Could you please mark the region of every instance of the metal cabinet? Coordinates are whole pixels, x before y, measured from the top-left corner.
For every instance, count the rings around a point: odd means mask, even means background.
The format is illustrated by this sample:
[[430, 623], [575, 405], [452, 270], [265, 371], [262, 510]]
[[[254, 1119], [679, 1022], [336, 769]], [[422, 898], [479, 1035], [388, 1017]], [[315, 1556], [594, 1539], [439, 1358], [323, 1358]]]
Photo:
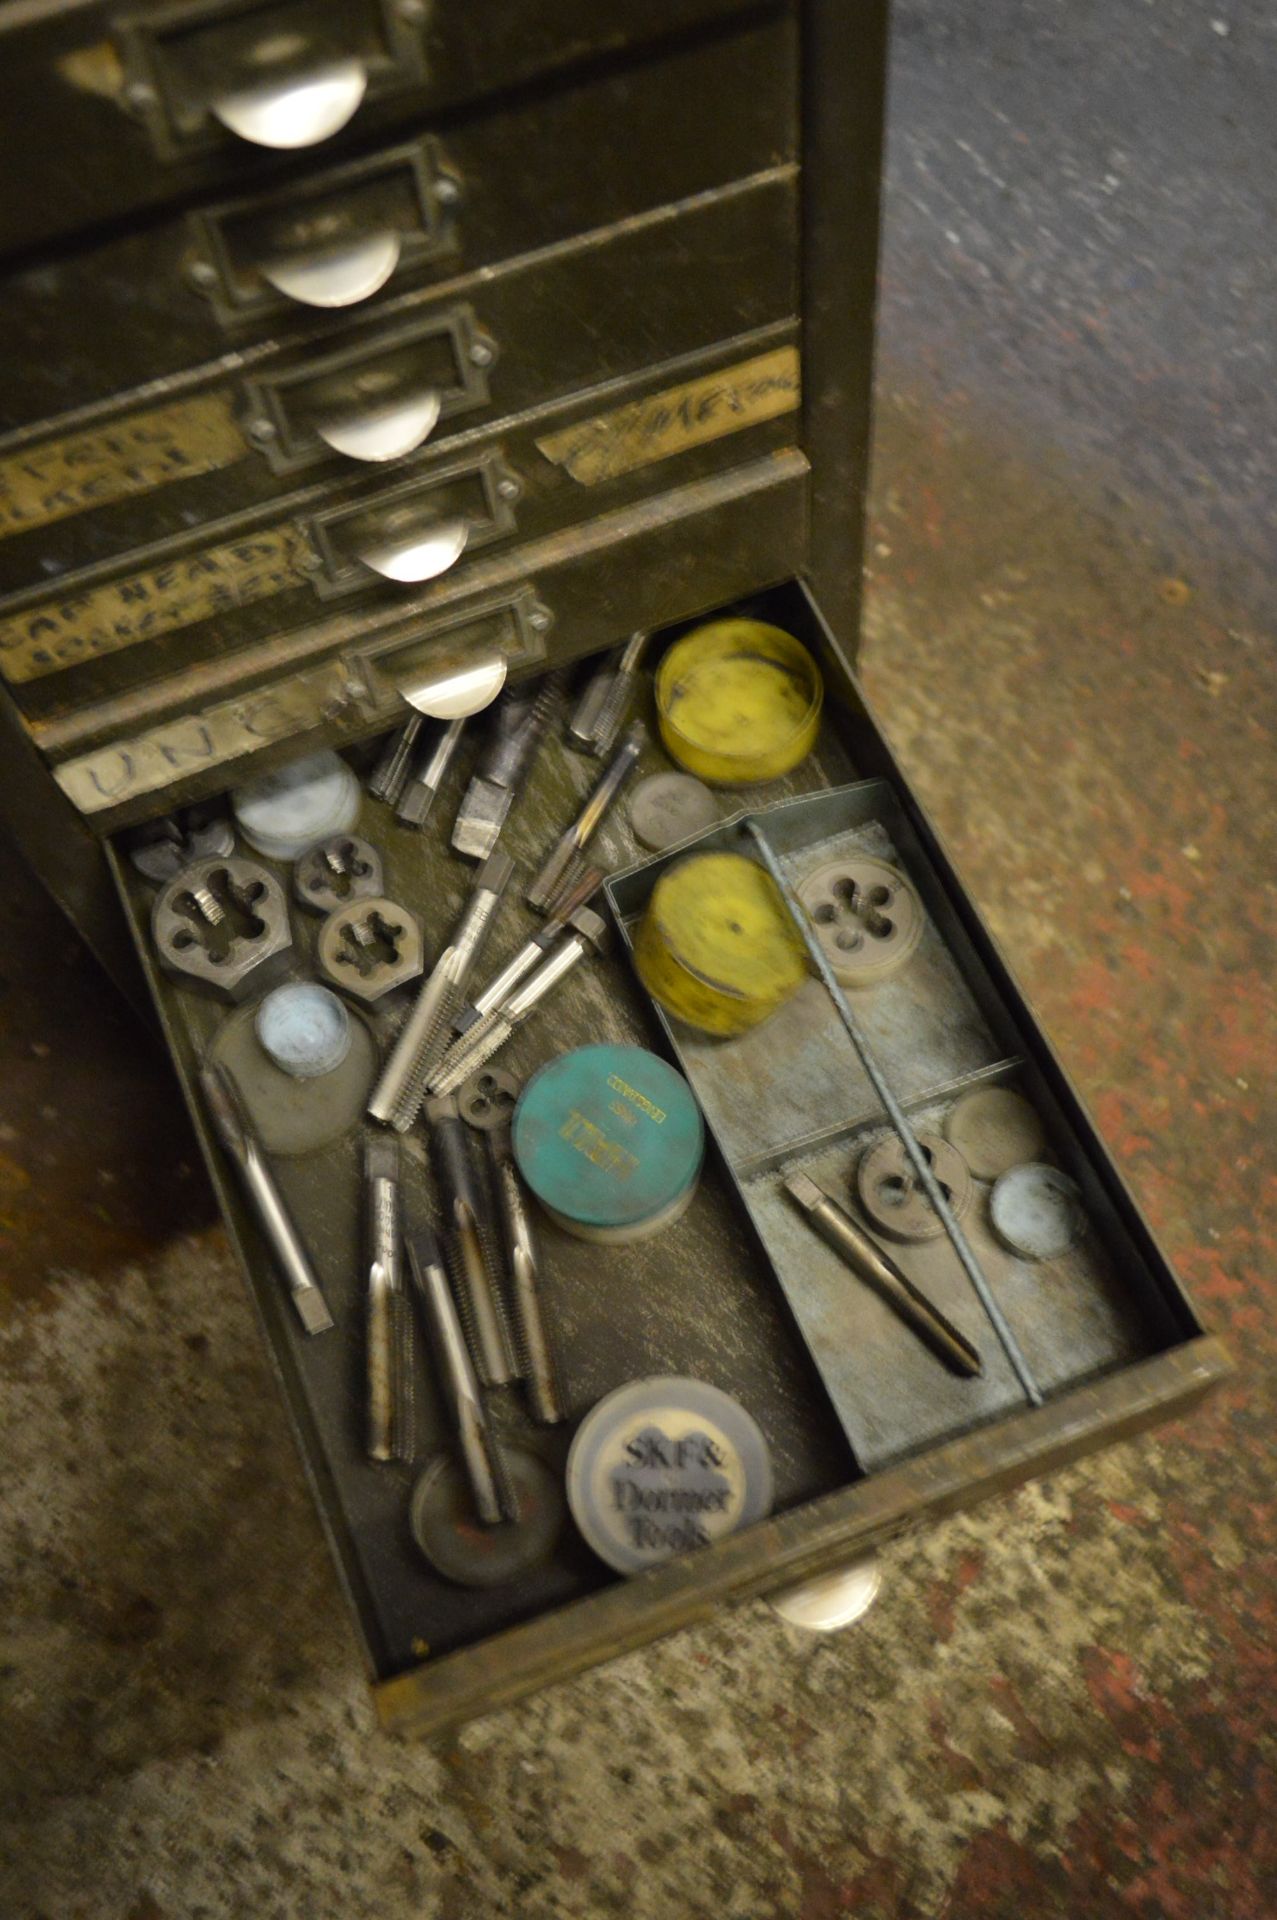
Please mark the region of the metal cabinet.
[[[156, 973], [145, 934], [149, 895], [116, 851], [120, 831], [318, 744], [360, 750], [468, 663], [517, 677], [576, 660], [643, 628], [669, 635], [722, 606], [761, 607], [803, 637], [822, 663], [828, 707], [812, 780], [888, 779], [945, 905], [1100, 1198], [1111, 1244], [1112, 1342], [1059, 1355], [1042, 1406], [997, 1405], [961, 1430], [940, 1426], [908, 1457], [860, 1458], [833, 1410], [721, 1164], [686, 1218], [617, 1281], [650, 1294], [652, 1312], [626, 1320], [580, 1247], [559, 1246], [567, 1370], [577, 1410], [637, 1371], [700, 1371], [741, 1393], [772, 1439], [779, 1501], [770, 1521], [627, 1582], [572, 1543], [534, 1576], [475, 1598], [425, 1573], [404, 1535], [402, 1483], [368, 1467], [357, 1446], [349, 1340], [305, 1347], [283, 1308], [262, 1246], [210, 1144], [210, 1163], [276, 1359], [308, 1472], [358, 1621], [385, 1725], [420, 1732], [448, 1725], [720, 1606], [839, 1566], [877, 1539], [1015, 1483], [1186, 1406], [1228, 1368], [1156, 1248], [890, 755], [854, 675], [867, 458], [886, 23], [883, 0], [618, 4], [230, 5], [34, 8], [6, 30], [0, 112], [39, 75], [71, 110], [43, 126], [43, 202], [11, 171], [0, 211], [7, 365], [0, 377], [0, 804], [6, 824], [99, 951], [122, 970], [128, 927], [186, 1088], [213, 1031], [208, 1008]], [[285, 1174], [293, 1204], [315, 1223], [340, 1327], [357, 1319], [355, 1137]], [[661, 1042], [620, 958], [613, 958], [567, 1006], [560, 1037], [588, 1036], [602, 1018], [648, 1044]], [[418, 841], [389, 851], [390, 881], [422, 899], [453, 900], [456, 865]], [[335, 123], [308, 147], [253, 139], [308, 113]]]

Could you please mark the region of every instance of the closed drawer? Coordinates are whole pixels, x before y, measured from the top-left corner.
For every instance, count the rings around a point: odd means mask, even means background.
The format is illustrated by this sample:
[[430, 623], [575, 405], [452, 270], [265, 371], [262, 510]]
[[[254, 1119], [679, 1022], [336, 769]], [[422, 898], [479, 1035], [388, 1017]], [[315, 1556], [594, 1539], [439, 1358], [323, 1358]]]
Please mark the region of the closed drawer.
[[792, 169], [783, 167], [709, 195], [652, 210], [617, 229], [587, 234], [570, 244], [397, 300], [380, 318], [291, 350], [264, 352], [230, 368], [221, 363], [157, 401], [146, 392], [131, 394], [118, 409], [79, 429], [53, 431], [0, 455], [0, 622], [11, 610], [86, 587], [95, 574], [123, 578], [303, 509], [326, 493], [386, 484], [405, 468], [402, 460], [361, 457], [360, 427], [381, 418], [396, 433], [406, 420], [411, 463], [559, 402], [790, 318], [796, 313], [796, 185]]
[[[1227, 1369], [1160, 1255], [891, 757], [857, 687], [801, 589], [788, 584], [748, 608], [797, 632], [819, 655], [829, 698], [816, 757], [787, 782], [723, 799], [749, 806], [874, 775], [889, 780], [936, 889], [932, 910], [962, 962], [982, 1015], [1013, 1043], [1064, 1162], [1086, 1171], [1101, 1271], [1092, 1301], [1063, 1307], [1044, 1281], [1016, 1298], [1017, 1327], [1051, 1343], [1044, 1404], [1031, 1408], [1010, 1397], [965, 1419], [951, 1409], [913, 1449], [897, 1445], [881, 1465], [853, 1450], [721, 1166], [712, 1160], [690, 1211], [653, 1241], [599, 1253], [539, 1220], [543, 1269], [574, 1423], [604, 1394], [632, 1378], [673, 1372], [704, 1377], [739, 1397], [764, 1429], [776, 1476], [776, 1510], [768, 1521], [627, 1583], [606, 1571], [568, 1530], [552, 1559], [502, 1587], [466, 1591], [438, 1578], [415, 1552], [405, 1520], [413, 1470], [371, 1465], [362, 1454], [357, 1372], [362, 1309], [359, 1188], [362, 1126], [315, 1152], [275, 1160], [274, 1172], [311, 1248], [337, 1326], [307, 1341], [214, 1147], [208, 1158], [288, 1397], [297, 1434], [362, 1636], [383, 1724], [398, 1731], [434, 1732], [712, 1612], [720, 1604], [835, 1569], [879, 1540], [1093, 1450], [1187, 1405]], [[559, 1050], [599, 1036], [660, 1048], [665, 1041], [617, 954], [579, 968], [548, 1014], [528, 1025], [502, 1058], [522, 1078]], [[409, 903], [446, 902], [436, 924], [446, 925], [465, 882], [441, 842], [469, 765], [454, 766], [435, 833], [399, 833], [380, 804], [366, 800], [359, 828], [385, 850], [387, 890]], [[154, 973], [146, 930], [150, 892], [123, 862], [118, 873], [178, 1071], [188, 1092], [225, 1012]], [[528, 870], [563, 822], [563, 748], [551, 744], [507, 833], [508, 850]], [[508, 1396], [493, 1396], [502, 1430], [561, 1471], [571, 1430], [533, 1433]], [[422, 1219], [431, 1201], [410, 1140], [409, 1217]], [[507, 908], [493, 962], [530, 930], [521, 907]], [[623, 822], [607, 829], [606, 857], [618, 866], [638, 853]], [[296, 917], [295, 972], [310, 973], [312, 931]], [[426, 1450], [445, 1443], [432, 1398], [424, 1407]], [[627, 596], [611, 636], [639, 621]], [[854, 1292], [843, 1327], [855, 1341]]]
[[309, 159], [425, 112], [442, 115], [499, 89], [601, 58], [622, 63], [655, 41], [704, 32], [744, 9], [740, 0], [509, 0], [484, 8], [454, 0], [120, 0], [71, 0], [62, 6], [5, 8], [0, 24], [0, 122], [22, 133], [9, 141], [0, 207], [0, 253], [45, 243], [97, 221], [116, 219], [237, 181], [251, 187], [298, 153]]
[[[788, 319], [787, 253], [772, 251], [767, 232], [792, 216], [785, 195], [765, 192], [761, 205], [708, 208], [704, 232], [723, 238], [727, 226], [760, 263], [737, 287], [724, 275], [717, 301], [683, 300], [678, 275], [658, 274], [642, 309], [634, 309], [628, 270], [608, 286], [599, 274], [579, 321], [586, 349], [596, 349], [592, 326], [603, 320], [614, 349], [626, 333], [626, 313], [639, 323], [638, 347], [664, 304], [664, 343], [687, 349], [704, 333], [715, 343], [630, 378], [601, 382], [558, 404], [532, 408], [385, 470], [363, 468], [358, 477], [288, 491], [266, 509], [206, 522], [197, 537], [165, 541], [62, 576], [57, 590], [18, 591], [0, 602], [0, 668], [32, 724], [77, 732], [96, 725], [105, 706], [166, 677], [214, 667], [238, 679], [255, 648], [309, 650], [307, 635], [340, 606], [350, 620], [376, 620], [413, 604], [420, 590], [452, 597], [524, 544], [552, 537], [699, 476], [708, 476], [793, 442], [800, 385], [794, 322]], [[590, 260], [597, 270], [620, 264], [600, 249]], [[637, 235], [615, 247], [634, 262]], [[744, 334], [722, 333], [741, 321], [754, 322]], [[96, 515], [83, 531], [100, 539]]]
[[594, 516], [572, 528], [476, 562], [466, 581], [398, 602], [394, 613], [371, 619], [334, 611], [324, 622], [232, 657], [179, 667], [170, 676], [29, 731], [68, 798], [97, 833], [217, 791], [252, 767], [267, 767], [307, 746], [355, 741], [403, 716], [412, 687], [478, 656], [505, 656], [513, 672], [574, 659], [634, 626], [656, 626], [694, 613], [801, 566], [807, 543], [808, 469], [804, 456], [792, 447]]
[[[153, 401], [167, 400], [224, 374], [248, 372], [286, 348], [307, 354], [341, 347], [348, 328], [375, 309], [395, 313], [397, 298], [414, 285], [447, 290], [493, 264], [569, 241], [797, 158], [796, 35], [784, 18], [532, 100], [519, 97], [456, 125], [422, 126], [352, 162], [314, 165], [285, 188], [245, 191], [12, 275], [0, 286], [0, 314], [8, 347], [0, 371], [0, 426], [16, 453], [31, 441], [90, 431], [142, 388]], [[284, 293], [258, 270], [272, 258], [296, 269], [348, 223], [366, 238], [366, 218], [387, 227], [400, 243], [396, 269], [369, 298], [328, 314]]]

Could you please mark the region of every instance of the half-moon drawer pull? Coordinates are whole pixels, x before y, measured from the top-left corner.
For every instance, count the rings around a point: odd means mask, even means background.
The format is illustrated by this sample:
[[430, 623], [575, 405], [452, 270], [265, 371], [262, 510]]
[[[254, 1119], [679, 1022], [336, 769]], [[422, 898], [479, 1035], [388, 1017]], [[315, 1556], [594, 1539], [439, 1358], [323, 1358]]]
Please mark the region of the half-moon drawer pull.
[[427, 387], [415, 393], [400, 395], [383, 403], [352, 406], [316, 417], [313, 430], [332, 450], [362, 462], [379, 463], [399, 458], [421, 446], [431, 434], [441, 414], [442, 396], [438, 389]]
[[260, 273], [278, 292], [304, 305], [320, 308], [343, 308], [368, 299], [381, 288], [395, 271], [402, 248], [402, 234], [387, 228], [363, 234], [335, 245], [295, 256], [283, 256], [261, 263]]
[[418, 522], [409, 529], [387, 533], [383, 539], [359, 551], [359, 560], [382, 577], [402, 584], [416, 584], [438, 577], [455, 565], [464, 551], [470, 532], [469, 520], [458, 515], [423, 526]]
[[287, 150], [307, 148], [328, 139], [348, 123], [364, 98], [369, 77], [362, 61], [349, 57], [283, 77], [264, 78], [209, 99], [209, 110], [227, 129], [249, 143], [272, 149]]

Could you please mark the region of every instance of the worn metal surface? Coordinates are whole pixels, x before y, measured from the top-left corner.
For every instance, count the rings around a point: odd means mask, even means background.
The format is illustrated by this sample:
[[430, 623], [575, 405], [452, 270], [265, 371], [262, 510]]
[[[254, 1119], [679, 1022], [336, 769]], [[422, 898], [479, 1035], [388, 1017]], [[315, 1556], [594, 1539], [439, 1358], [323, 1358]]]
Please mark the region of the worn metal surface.
[[[65, 524], [126, 493], [154, 491], [156, 512], [175, 514], [184, 498], [208, 501], [199, 458], [246, 502], [270, 496], [272, 457], [244, 429], [277, 377], [290, 382], [306, 367], [388, 336], [401, 343], [430, 314], [445, 323], [506, 262], [577, 254], [584, 236], [668, 216], [656, 212], [796, 157], [794, 32], [782, 19], [618, 73], [597, 75], [561, 90], [488, 102], [480, 113], [372, 155], [408, 156], [435, 182], [445, 166], [459, 184], [438, 249], [370, 304], [328, 318], [278, 297], [231, 335], [186, 276], [190, 244], [223, 235], [238, 260], [264, 250], [249, 215], [260, 200], [232, 187], [229, 212], [191, 228], [179, 213], [25, 265], [0, 285], [0, 306], [24, 365], [43, 347], [25, 383], [12, 366], [0, 368], [0, 423], [31, 446], [27, 463], [8, 466], [0, 532], [7, 537], [47, 517]], [[554, 332], [534, 325], [536, 356], [528, 358], [529, 335], [503, 314], [495, 340], [495, 397], [501, 411], [555, 390]], [[334, 169], [332, 157], [313, 156], [290, 190], [296, 204], [330, 179], [335, 210], [368, 169]], [[132, 413], [151, 408], [156, 415], [140, 445], [108, 438]], [[90, 298], [112, 329], [110, 351], [75, 319]], [[132, 459], [131, 485], [104, 478], [100, 463], [123, 450]], [[572, 315], [559, 311], [565, 351], [572, 351]], [[465, 348], [468, 323], [459, 315], [458, 346]], [[180, 484], [184, 452], [194, 486]], [[672, 137], [651, 139], [654, 121]], [[246, 291], [261, 281], [246, 273]]]
[[[5, 19], [0, 64], [0, 119], [24, 130], [7, 177], [0, 228], [0, 249], [21, 248], [136, 209], [150, 209], [233, 180], [256, 185], [289, 177], [286, 168], [220, 131], [198, 113], [177, 147], [177, 157], [161, 160], [148, 125], [170, 120], [159, 101], [142, 95], [131, 111], [125, 87], [164, 80], [144, 48], [163, 36], [145, 31], [151, 23], [180, 27], [181, 11], [149, 3], [122, 9], [142, 30], [127, 38], [118, 32], [121, 9], [100, 0], [65, 7], [54, 0], [34, 0]], [[364, 103], [347, 135], [322, 147], [325, 156], [424, 112], [437, 117], [497, 88], [518, 86], [540, 75], [556, 78], [594, 60], [614, 61], [647, 41], [668, 39], [748, 8], [747, 0], [624, 0], [601, 11], [594, 0], [505, 0], [498, 14], [482, 20], [466, 7], [429, 4], [403, 13], [408, 39], [424, 35], [425, 77], [417, 85], [410, 65], [403, 85], [389, 87], [383, 99]], [[75, 164], [88, 149], [96, 156], [92, 168]], [[160, 145], [173, 152], [171, 136]]]
[[[596, 1249], [546, 1224], [541, 1240], [546, 1311], [562, 1355], [573, 1417], [629, 1377], [681, 1369], [720, 1382], [765, 1422], [776, 1470], [779, 1505], [792, 1505], [855, 1475], [838, 1430], [776, 1291], [723, 1182], [709, 1179], [686, 1218], [656, 1240], [611, 1250], [603, 1268]], [[374, 1671], [391, 1674], [429, 1650], [437, 1656], [598, 1588], [608, 1576], [572, 1536], [517, 1588], [466, 1596], [422, 1567], [403, 1524], [410, 1471], [370, 1467], [363, 1453], [358, 1397], [361, 1383], [346, 1333], [336, 1342], [306, 1342], [275, 1309], [271, 1272], [239, 1207], [231, 1205], [262, 1282], [259, 1306], [278, 1345], [296, 1420], [314, 1458], [314, 1477], [358, 1608]], [[295, 1217], [308, 1221], [308, 1240], [323, 1289], [342, 1328], [358, 1326], [362, 1303], [359, 1257], [361, 1130], [357, 1127], [309, 1155], [275, 1163], [276, 1178]], [[456, 909], [474, 884], [474, 869], [448, 849], [446, 827], [481, 743], [477, 735], [450, 770], [434, 831], [421, 835], [401, 829], [386, 806], [366, 797], [357, 830], [382, 848], [386, 880], [396, 897], [429, 908], [424, 931], [428, 957], [447, 940]], [[656, 1034], [622, 960], [614, 957], [580, 965], [549, 1011], [532, 1016], [508, 1049], [508, 1063], [523, 1077], [562, 1048], [606, 1035], [642, 1045]], [[501, 839], [526, 872], [533, 871], [551, 824], [575, 813], [598, 767], [566, 746], [560, 731], [544, 750]], [[195, 993], [161, 989], [165, 1023], [184, 1074], [216, 1040], [220, 1017]], [[425, 1178], [425, 1139], [413, 1133], [406, 1144], [405, 1207], [409, 1223], [438, 1217], [438, 1191]], [[512, 888], [498, 916], [490, 947], [492, 965], [511, 954], [540, 924]], [[569, 1435], [535, 1436], [512, 1400], [497, 1401], [498, 1433], [521, 1434], [560, 1467]], [[597, 840], [612, 863], [632, 861], [637, 849], [619, 812], [600, 827]], [[308, 916], [296, 916], [298, 974], [308, 973], [317, 929]], [[426, 1403], [421, 1426], [425, 1451], [440, 1441], [440, 1411]], [[122, 875], [137, 912], [150, 901], [144, 883], [130, 873]], [[825, 777], [816, 762], [788, 785]], [[647, 747], [648, 765], [663, 764], [658, 748]]]
[[[946, 1239], [898, 1253], [909, 1277], [987, 1349], [984, 1372], [977, 1380], [955, 1380], [905, 1336], [886, 1302], [849, 1284], [842, 1261], [812, 1235], [784, 1190], [784, 1175], [802, 1169], [833, 1193], [846, 1188], [862, 1155], [895, 1136], [820, 982], [813, 980], [766, 1022], [724, 1045], [676, 1024], [668, 1034], [700, 1100], [863, 1470], [873, 1470], [1022, 1405], [1024, 1393]], [[1158, 1287], [1109, 1207], [1098, 1214], [1087, 1242], [1052, 1267], [1049, 1283], [1027, 1263], [1009, 1258], [988, 1226], [984, 1199], [962, 1229], [1031, 1378], [1044, 1390], [1058, 1391], [1156, 1350], [1175, 1335]], [[937, 1131], [960, 1094], [1008, 1070], [1007, 1052], [1021, 1059], [1035, 1048], [1010, 1006], [996, 1008], [1001, 1046], [976, 1005], [996, 1006], [997, 991], [968, 952], [966, 978], [933, 918], [918, 954], [901, 976], [855, 998], [857, 1020], [914, 1129]], [[884, 783], [868, 782], [790, 802], [767, 820], [767, 833], [792, 884], [833, 858], [867, 850], [902, 865], [943, 922], [943, 884], [928, 867], [897, 798]], [[612, 884], [616, 907], [628, 926], [636, 920], [667, 861], [659, 858]], [[1068, 1165], [1085, 1165], [1087, 1147], [1058, 1112], [1053, 1117], [1054, 1146]], [[713, 832], [707, 844], [738, 844], [741, 831], [731, 824]], [[1048, 1096], [1033, 1065], [1028, 1069], [1045, 1113]]]
[[[541, 655], [548, 634], [556, 661], [564, 663], [608, 640], [635, 617], [652, 626], [712, 607], [768, 578], [783, 578], [804, 550], [809, 470], [804, 456], [793, 446], [699, 481], [658, 493], [475, 565], [457, 585], [401, 605], [388, 634], [343, 616], [322, 631], [322, 662], [312, 663], [317, 632], [279, 636], [228, 660], [191, 667], [118, 699], [71, 715], [57, 730], [61, 750], [96, 736], [107, 742], [58, 763], [56, 783], [90, 814], [100, 830], [150, 816], [160, 799], [219, 791], [250, 763], [256, 773], [295, 755], [299, 748], [362, 738], [403, 714], [396, 678], [445, 673], [491, 648], [521, 670]], [[45, 747], [54, 747], [53, 727], [40, 736]]]

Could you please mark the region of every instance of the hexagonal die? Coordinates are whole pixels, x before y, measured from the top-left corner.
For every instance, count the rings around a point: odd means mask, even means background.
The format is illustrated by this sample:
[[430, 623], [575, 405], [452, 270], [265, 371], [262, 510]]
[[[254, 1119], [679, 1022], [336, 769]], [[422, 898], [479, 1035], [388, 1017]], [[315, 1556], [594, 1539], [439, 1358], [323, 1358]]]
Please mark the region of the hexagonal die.
[[234, 1005], [285, 970], [293, 942], [284, 890], [267, 870], [240, 856], [212, 856], [192, 863], [170, 881], [157, 898], [152, 914], [152, 935], [161, 965], [172, 975], [185, 978]]
[[354, 901], [381, 897], [384, 885], [382, 860], [379, 851], [367, 841], [350, 833], [338, 833], [318, 842], [296, 860], [293, 875], [293, 893], [300, 906], [322, 914], [329, 914]]
[[418, 977], [423, 971], [424, 957], [419, 923], [410, 911], [386, 897], [372, 897], [348, 902], [328, 916], [319, 932], [317, 950], [319, 965], [329, 980], [356, 1000], [371, 1004], [395, 988]]

